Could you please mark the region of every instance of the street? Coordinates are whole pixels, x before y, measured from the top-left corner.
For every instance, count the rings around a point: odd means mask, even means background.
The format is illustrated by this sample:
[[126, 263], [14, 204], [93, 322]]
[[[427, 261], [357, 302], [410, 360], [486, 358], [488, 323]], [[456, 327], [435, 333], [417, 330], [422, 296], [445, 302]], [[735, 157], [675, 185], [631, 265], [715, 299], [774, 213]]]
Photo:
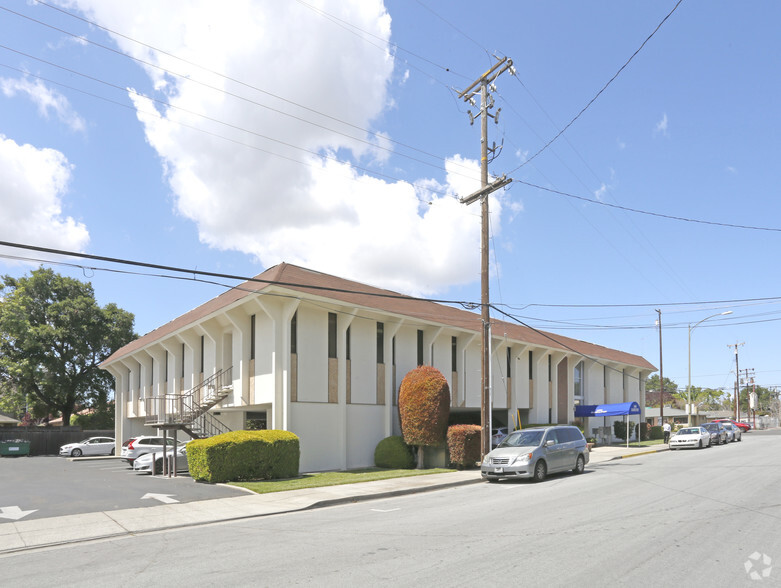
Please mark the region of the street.
[[750, 432], [741, 443], [701, 450], [672, 451], [593, 465], [582, 476], [558, 475], [541, 484], [519, 481], [465, 486], [446, 490], [267, 517], [19, 553], [2, 557], [3, 584], [33, 586], [62, 584], [85, 586], [220, 585], [416, 586], [421, 585], [521, 584], [534, 586], [595, 585], [659, 586], [693, 582], [720, 585], [777, 585], [781, 572], [781, 537], [777, 530], [781, 516], [781, 436], [778, 431]]

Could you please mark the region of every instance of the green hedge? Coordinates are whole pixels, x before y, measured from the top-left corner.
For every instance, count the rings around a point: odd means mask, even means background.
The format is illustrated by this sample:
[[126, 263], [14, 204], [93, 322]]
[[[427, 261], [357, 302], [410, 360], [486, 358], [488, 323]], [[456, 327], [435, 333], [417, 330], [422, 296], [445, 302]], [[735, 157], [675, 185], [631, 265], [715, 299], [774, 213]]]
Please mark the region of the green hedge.
[[298, 437], [291, 432], [278, 430], [254, 430], [250, 431], [235, 431], [204, 439], [197, 439], [190, 442], [187, 447], [188, 464], [191, 477], [196, 480], [215, 483], [252, 480], [290, 478], [297, 477], [299, 473], [300, 450]]
[[451, 425], [447, 431], [447, 442], [450, 458], [450, 462], [458, 467], [474, 467], [476, 463], [480, 461], [481, 451], [481, 429], [480, 425]]
[[651, 427], [650, 438], [653, 440], [663, 439], [664, 438], [664, 434], [662, 426], [653, 426]]
[[374, 460], [377, 467], [392, 469], [411, 469], [415, 467], [415, 460], [412, 449], [406, 444], [401, 436], [390, 436], [380, 441], [375, 449]]

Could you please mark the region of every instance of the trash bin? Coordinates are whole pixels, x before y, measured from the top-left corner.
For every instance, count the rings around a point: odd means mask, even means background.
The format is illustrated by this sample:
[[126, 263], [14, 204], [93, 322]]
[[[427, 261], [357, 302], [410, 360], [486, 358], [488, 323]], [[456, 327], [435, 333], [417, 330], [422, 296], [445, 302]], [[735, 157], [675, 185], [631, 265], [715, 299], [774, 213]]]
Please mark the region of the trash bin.
[[0, 456], [16, 456], [25, 455], [29, 456], [30, 450], [30, 442], [23, 440], [7, 440], [5, 441], [0, 441]]

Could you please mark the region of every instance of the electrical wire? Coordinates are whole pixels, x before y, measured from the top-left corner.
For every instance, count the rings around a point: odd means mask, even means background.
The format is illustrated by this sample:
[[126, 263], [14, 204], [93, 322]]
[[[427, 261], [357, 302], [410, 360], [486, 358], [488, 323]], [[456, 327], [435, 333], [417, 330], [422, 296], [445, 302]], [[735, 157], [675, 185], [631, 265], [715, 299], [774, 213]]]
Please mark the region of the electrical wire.
[[585, 112], [612, 83], [638, 54], [662, 26], [672, 15], [684, 0], [679, 0], [672, 9], [662, 20], [648, 37], [643, 42], [640, 46], [620, 68], [613, 76], [579, 112], [551, 139], [533, 155], [507, 174], [511, 174], [528, 164], [542, 153], [585, 113]]
[[744, 225], [703, 220], [647, 211], [628, 207], [601, 201], [580, 196], [554, 189], [545, 187], [529, 182], [522, 180], [514, 179], [513, 181], [527, 186], [558, 195], [587, 202], [593, 204], [614, 208], [629, 212], [685, 222], [741, 229], [758, 231], [781, 232], [781, 228]]

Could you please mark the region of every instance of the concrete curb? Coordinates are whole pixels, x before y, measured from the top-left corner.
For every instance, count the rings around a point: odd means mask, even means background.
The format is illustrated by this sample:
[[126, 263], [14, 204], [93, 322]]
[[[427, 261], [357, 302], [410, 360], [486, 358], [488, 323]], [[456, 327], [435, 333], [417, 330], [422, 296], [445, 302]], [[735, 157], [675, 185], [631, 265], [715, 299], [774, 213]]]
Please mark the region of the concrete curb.
[[633, 457], [658, 453], [669, 451], [669, 447], [664, 447], [666, 448], [648, 450], [648, 451], [637, 452], [629, 454], [621, 455], [612, 457], [604, 461], [612, 461], [616, 460], [632, 458]]
[[390, 490], [383, 492], [368, 494], [348, 496], [333, 499], [321, 500], [316, 502], [309, 506], [295, 510], [306, 510], [327, 507], [337, 505], [392, 497], [446, 489], [455, 487], [484, 482], [481, 476], [472, 480], [463, 480], [452, 482], [414, 488], [409, 488]]

